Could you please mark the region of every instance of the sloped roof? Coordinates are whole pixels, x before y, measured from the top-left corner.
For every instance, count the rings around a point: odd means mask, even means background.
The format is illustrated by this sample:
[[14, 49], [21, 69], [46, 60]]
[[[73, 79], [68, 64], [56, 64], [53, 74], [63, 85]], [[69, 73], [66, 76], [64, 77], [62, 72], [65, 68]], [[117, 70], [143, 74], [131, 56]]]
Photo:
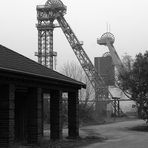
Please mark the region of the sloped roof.
[[83, 87], [85, 87], [85, 84], [82, 83], [73, 79], [63, 75], [55, 71], [45, 67], [38, 63], [20, 54], [1, 45], [0, 46], [0, 69], [4, 69], [6, 70], [13, 71], [21, 73], [26, 74], [37, 76], [45, 78], [53, 79], [57, 80], [74, 84], [79, 85]]

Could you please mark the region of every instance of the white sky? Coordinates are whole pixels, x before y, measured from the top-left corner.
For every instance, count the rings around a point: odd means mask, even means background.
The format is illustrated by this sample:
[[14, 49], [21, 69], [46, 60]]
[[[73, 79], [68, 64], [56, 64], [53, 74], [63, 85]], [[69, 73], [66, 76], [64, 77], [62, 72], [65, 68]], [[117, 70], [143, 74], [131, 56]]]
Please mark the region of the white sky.
[[[126, 53], [132, 56], [140, 52], [145, 52], [145, 50], [148, 50], [148, 0], [63, 0], [63, 2], [67, 7], [67, 13], [65, 16], [65, 18], [80, 41], [82, 40], [84, 43], [84, 49], [92, 61], [93, 63], [93, 58], [97, 56], [103, 56], [101, 55], [109, 50], [107, 48], [99, 45], [97, 45], [97, 38], [107, 31], [106, 23], [109, 23], [111, 27], [111, 31], [114, 35], [116, 39], [114, 45], [120, 57]], [[0, 44], [1, 44], [26, 56], [32, 59], [37, 61], [37, 57], [34, 56], [34, 52], [38, 50], [37, 47], [37, 39], [38, 41], [37, 30], [35, 24], [37, 23], [36, 14], [36, 5], [44, 4], [47, 0], [8, 0], [10, 1], [0, 0]], [[54, 50], [58, 52], [58, 68], [63, 65], [66, 61], [74, 61], [78, 62], [72, 50], [61, 29], [55, 29], [54, 34]]]

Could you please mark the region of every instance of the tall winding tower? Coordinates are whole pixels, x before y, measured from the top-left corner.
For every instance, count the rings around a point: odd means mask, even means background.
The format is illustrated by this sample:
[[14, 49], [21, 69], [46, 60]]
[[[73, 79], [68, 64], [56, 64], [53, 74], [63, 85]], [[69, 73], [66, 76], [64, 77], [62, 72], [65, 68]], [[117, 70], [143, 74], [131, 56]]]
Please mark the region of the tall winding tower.
[[86, 53], [82, 46], [83, 44], [79, 40], [64, 17], [65, 13], [66, 15], [67, 7], [60, 1], [62, 0], [47, 0], [47, 2], [43, 5], [38, 5], [37, 8], [37, 16], [38, 22], [37, 27], [39, 35], [38, 39], [38, 53], [35, 54], [38, 56], [39, 63], [48, 67], [53, 67], [53, 58], [55, 54], [54, 55], [53, 48], [53, 31], [55, 27], [58, 27], [54, 24], [53, 23], [56, 19], [59, 25], [59, 26], [62, 30], [77, 58], [86, 74], [92, 85], [95, 90], [96, 90], [97, 94], [96, 100], [103, 100], [107, 99], [106, 95], [105, 95], [107, 90], [111, 97], [111, 94], [107, 88], [103, 79], [99, 73], [96, 70], [93, 64]]
[[38, 52], [35, 52], [35, 56], [39, 57], [38, 58], [38, 62], [43, 65], [49, 68], [53, 69], [53, 65], [57, 63], [54, 63], [54, 58], [56, 58], [57, 54], [57, 52], [54, 52], [53, 49], [53, 32], [54, 28], [59, 27], [53, 23], [57, 16], [56, 16], [57, 14], [56, 9], [52, 9], [55, 7], [59, 8], [61, 5], [62, 9], [64, 5], [60, 2], [62, 1], [54, 0], [49, 0], [44, 4], [46, 5], [38, 5], [36, 8], [37, 12], [37, 16], [38, 24], [36, 25], [38, 32]]

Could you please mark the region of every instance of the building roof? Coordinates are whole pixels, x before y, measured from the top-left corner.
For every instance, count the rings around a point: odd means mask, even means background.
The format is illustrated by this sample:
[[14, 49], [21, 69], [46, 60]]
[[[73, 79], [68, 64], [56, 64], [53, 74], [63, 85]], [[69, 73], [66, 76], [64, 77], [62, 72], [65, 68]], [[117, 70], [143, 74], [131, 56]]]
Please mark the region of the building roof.
[[0, 46], [0, 69], [2, 69], [12, 71], [29, 75], [42, 77], [43, 78], [51, 79], [65, 82], [77, 85], [80, 85], [82, 87], [86, 87], [84, 86], [86, 85], [81, 82], [77, 81], [73, 79], [63, 75], [40, 64], [20, 54], [1, 45]]

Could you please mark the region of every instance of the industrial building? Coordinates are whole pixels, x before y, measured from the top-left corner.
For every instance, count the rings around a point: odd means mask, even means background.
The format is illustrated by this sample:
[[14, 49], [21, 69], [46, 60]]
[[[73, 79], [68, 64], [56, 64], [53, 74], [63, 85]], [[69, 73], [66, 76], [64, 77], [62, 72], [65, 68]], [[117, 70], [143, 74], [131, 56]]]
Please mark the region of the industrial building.
[[62, 93], [67, 91], [68, 95], [68, 134], [69, 138], [75, 138], [79, 136], [78, 117], [78, 89], [85, 88], [85, 84], [82, 83], [67, 77], [35, 62], [1, 45], [0, 46], [0, 103], [0, 147], [6, 148], [12, 145], [16, 142], [22, 142], [28, 144], [35, 144], [39, 142], [43, 135], [43, 94], [46, 93], [50, 94], [50, 140], [57, 140], [62, 138], [61, 113], [62, 115]]

